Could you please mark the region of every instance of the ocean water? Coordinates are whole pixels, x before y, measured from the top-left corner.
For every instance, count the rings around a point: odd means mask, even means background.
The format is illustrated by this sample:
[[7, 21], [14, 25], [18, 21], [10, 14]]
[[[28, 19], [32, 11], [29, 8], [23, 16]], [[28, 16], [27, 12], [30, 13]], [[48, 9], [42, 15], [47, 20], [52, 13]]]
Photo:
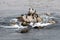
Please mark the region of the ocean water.
[[[19, 33], [14, 29], [12, 29], [0, 28], [0, 40], [60, 40], [60, 18], [59, 13], [57, 14], [58, 13], [53, 13], [53, 15], [50, 15], [56, 17], [55, 19], [57, 22], [58, 23], [47, 27], [43, 29], [37, 30], [39, 29], [32, 29], [27, 33]], [[18, 14], [16, 15], [11, 16], [3, 17], [0, 18], [0, 27], [2, 25], [6, 26], [9, 25], [8, 22], [9, 24], [9, 20], [15, 18], [16, 16], [20, 16], [19, 12], [16, 11]], [[14, 12], [15, 14], [15, 10]], [[11, 12], [12, 12], [12, 11], [11, 10]]]
[[37, 30], [39, 29], [32, 29], [27, 33], [19, 33], [15, 31], [17, 30], [13, 29], [10, 29], [0, 28], [0, 40], [60, 40], [60, 0], [16, 0], [18, 1], [14, 0], [0, 0], [1, 1], [0, 4], [0, 27], [1, 25], [5, 26], [9, 25], [9, 20], [21, 15], [22, 14], [26, 14], [28, 10], [29, 7], [32, 7], [37, 10], [38, 13], [43, 13], [50, 12], [53, 14], [51, 16], [57, 17], [55, 19], [57, 22], [58, 23], [47, 27], [43, 29]]

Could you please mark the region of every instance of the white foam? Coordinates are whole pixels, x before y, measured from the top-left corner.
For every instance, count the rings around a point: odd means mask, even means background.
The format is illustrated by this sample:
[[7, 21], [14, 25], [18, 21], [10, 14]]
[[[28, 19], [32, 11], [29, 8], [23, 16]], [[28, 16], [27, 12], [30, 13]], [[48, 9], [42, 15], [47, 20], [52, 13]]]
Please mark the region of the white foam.
[[44, 27], [45, 26], [52, 25], [52, 23], [38, 23], [40, 22], [36, 23], [31, 27], [35, 27], [37, 26], [40, 27], [38, 26]]

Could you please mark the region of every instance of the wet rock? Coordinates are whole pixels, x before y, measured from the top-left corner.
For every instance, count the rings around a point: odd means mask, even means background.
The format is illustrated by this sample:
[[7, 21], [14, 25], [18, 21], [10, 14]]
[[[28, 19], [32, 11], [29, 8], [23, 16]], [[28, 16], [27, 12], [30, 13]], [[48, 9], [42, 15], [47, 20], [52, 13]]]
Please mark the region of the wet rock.
[[33, 28], [36, 29], [43, 29], [45, 27], [38, 26], [40, 27], [37, 26]]
[[23, 28], [25, 29], [20, 30], [20, 33], [25, 33], [29, 32], [29, 29], [27, 28]]

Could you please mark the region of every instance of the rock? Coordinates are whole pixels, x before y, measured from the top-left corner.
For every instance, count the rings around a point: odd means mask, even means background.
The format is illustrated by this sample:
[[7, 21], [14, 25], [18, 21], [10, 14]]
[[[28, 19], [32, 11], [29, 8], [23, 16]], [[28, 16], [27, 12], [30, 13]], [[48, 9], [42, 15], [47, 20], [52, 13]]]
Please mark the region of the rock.
[[37, 22], [42, 22], [43, 20], [43, 18], [39, 17], [37, 17]]
[[26, 28], [23, 29], [19, 32], [22, 33], [26, 33], [30, 31]]
[[24, 26], [28, 26], [29, 23], [25, 22], [21, 22], [23, 23], [20, 25]]
[[43, 29], [45, 27], [38, 26], [40, 27], [37, 26], [33, 28], [38, 29]]

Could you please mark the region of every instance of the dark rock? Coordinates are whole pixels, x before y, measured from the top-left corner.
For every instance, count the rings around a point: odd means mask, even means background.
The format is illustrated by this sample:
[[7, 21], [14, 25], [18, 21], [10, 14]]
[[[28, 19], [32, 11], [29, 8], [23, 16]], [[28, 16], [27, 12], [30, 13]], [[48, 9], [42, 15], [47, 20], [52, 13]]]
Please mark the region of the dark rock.
[[19, 32], [22, 33], [26, 33], [30, 31], [26, 28], [23, 29]]
[[38, 26], [40, 27], [35, 26], [37, 27], [34, 27], [34, 29], [43, 29], [45, 27]]

